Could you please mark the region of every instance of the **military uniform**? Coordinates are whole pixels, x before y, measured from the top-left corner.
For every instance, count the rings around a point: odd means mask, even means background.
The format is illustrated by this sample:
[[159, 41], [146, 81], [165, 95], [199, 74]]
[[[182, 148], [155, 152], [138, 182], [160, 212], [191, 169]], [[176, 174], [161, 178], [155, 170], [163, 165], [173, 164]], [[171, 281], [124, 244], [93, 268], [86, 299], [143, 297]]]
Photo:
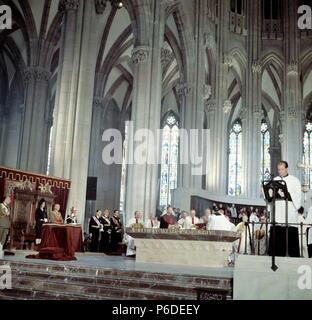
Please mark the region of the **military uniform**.
[[102, 216], [99, 220], [100, 222], [103, 226], [103, 228], [101, 232], [100, 249], [100, 252], [109, 252], [110, 250], [110, 236], [112, 229], [111, 222], [109, 217]]
[[121, 220], [119, 216], [113, 216], [111, 219], [112, 232], [111, 237], [111, 247], [113, 252], [116, 252], [118, 247], [118, 243], [122, 242], [122, 225]]
[[1, 203], [0, 206], [0, 242], [3, 246], [4, 247], [6, 243], [7, 237], [9, 233], [10, 225], [10, 210], [8, 206], [7, 206], [3, 203]]

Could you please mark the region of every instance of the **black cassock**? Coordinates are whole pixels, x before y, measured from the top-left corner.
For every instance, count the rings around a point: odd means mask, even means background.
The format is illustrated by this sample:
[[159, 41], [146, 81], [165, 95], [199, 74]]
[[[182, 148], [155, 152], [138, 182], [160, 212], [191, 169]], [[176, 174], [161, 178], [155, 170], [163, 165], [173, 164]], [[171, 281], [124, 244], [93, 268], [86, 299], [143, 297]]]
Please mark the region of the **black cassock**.
[[[300, 257], [299, 237], [298, 228], [293, 226], [289, 226], [288, 229], [288, 253], [290, 257]], [[275, 237], [275, 254], [276, 256], [285, 257], [286, 255], [286, 227], [284, 226], [276, 226]], [[270, 228], [269, 251], [269, 255], [272, 256], [273, 254], [273, 244], [274, 246], [273, 237], [273, 227]]]
[[100, 227], [100, 220], [96, 216], [92, 216], [89, 223], [89, 233], [92, 234], [91, 241], [91, 252], [98, 252], [99, 248]]
[[122, 225], [120, 217], [115, 217], [114, 215], [111, 219], [111, 225], [112, 229], [111, 238], [111, 248], [113, 252], [116, 252], [118, 247], [118, 243], [122, 242]]
[[44, 223], [44, 219], [47, 219], [47, 213], [45, 209], [41, 210], [41, 208], [37, 208], [35, 213], [35, 217], [36, 225], [35, 224], [36, 237], [37, 239], [41, 239], [42, 227], [42, 226]]
[[111, 248], [110, 247], [110, 236], [112, 228], [111, 226], [111, 222], [109, 218], [101, 217], [99, 218], [100, 222], [103, 226], [103, 230], [101, 233], [100, 247], [100, 251], [106, 253], [104, 252], [109, 252]]

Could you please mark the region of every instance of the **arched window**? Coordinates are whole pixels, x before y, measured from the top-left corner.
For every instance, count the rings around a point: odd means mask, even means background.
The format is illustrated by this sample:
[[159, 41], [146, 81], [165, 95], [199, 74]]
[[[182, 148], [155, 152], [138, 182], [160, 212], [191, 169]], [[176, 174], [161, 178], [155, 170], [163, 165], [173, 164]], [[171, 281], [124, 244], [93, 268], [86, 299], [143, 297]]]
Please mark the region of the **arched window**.
[[179, 127], [178, 120], [175, 115], [170, 113], [166, 118], [163, 126], [162, 137], [162, 154], [160, 182], [160, 200], [159, 202], [160, 206], [166, 206], [171, 204], [171, 194], [172, 190], [176, 189], [177, 185], [178, 166], [179, 144]]
[[265, 181], [270, 180], [271, 176], [271, 166], [270, 145], [270, 132], [266, 120], [262, 120], [261, 127], [261, 182]]
[[[312, 165], [312, 122], [309, 121], [306, 125], [305, 128], [303, 145], [304, 157], [304, 164], [308, 165]], [[311, 189], [312, 187], [312, 170], [309, 171], [308, 179], [309, 189]]]
[[241, 179], [242, 157], [242, 125], [240, 120], [236, 120], [231, 129], [229, 139], [229, 172], [228, 191], [228, 195], [233, 196], [241, 196]]

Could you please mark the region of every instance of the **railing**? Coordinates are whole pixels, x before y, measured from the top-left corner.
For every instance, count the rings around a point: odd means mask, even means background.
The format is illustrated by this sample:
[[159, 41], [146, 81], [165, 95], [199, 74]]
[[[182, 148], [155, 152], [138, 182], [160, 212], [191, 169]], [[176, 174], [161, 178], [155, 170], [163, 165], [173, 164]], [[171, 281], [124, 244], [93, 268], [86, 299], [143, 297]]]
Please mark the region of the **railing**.
[[[258, 225], [264, 226], [265, 234], [265, 253], [260, 255], [267, 255], [269, 254], [269, 227], [273, 226], [273, 222], [243, 222], [245, 226], [244, 235], [244, 254], [247, 255], [250, 248], [250, 255], [259, 255], [260, 243], [261, 239], [256, 239], [256, 231], [261, 229], [254, 228]], [[299, 239], [300, 245], [300, 255], [303, 259], [303, 251], [304, 245], [303, 241], [304, 235], [304, 228], [312, 228], [312, 224], [298, 223], [293, 223], [289, 224], [283, 223], [275, 223], [275, 226], [296, 227], [298, 227], [298, 229], [300, 240]], [[286, 242], [286, 252], [288, 252], [288, 239], [285, 238]], [[255, 250], [255, 246], [258, 241], [257, 252]], [[249, 238], [249, 244], [247, 243]]]

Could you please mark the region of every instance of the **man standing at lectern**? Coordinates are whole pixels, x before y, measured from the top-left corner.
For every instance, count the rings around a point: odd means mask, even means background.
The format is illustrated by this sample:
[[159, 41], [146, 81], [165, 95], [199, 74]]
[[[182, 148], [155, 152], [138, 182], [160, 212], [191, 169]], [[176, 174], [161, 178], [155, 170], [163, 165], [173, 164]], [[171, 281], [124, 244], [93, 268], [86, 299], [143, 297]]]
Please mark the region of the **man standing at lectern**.
[[[288, 231], [288, 252], [290, 257], [299, 257], [299, 243], [298, 226], [293, 224], [298, 224], [298, 210], [301, 206], [301, 185], [299, 179], [294, 176], [288, 174], [288, 163], [285, 161], [280, 161], [278, 165], [278, 174], [280, 175], [274, 178], [275, 181], [285, 181], [287, 186], [288, 192], [288, 222], [289, 226]], [[276, 232], [275, 251], [276, 256], [286, 256], [286, 201], [282, 200], [276, 200], [275, 207], [275, 219], [277, 224], [276, 228]], [[269, 254], [272, 254], [273, 239], [272, 238], [272, 227], [270, 233], [270, 243]], [[281, 191], [279, 195], [284, 196]], [[283, 225], [277, 225], [279, 224], [285, 224]]]

